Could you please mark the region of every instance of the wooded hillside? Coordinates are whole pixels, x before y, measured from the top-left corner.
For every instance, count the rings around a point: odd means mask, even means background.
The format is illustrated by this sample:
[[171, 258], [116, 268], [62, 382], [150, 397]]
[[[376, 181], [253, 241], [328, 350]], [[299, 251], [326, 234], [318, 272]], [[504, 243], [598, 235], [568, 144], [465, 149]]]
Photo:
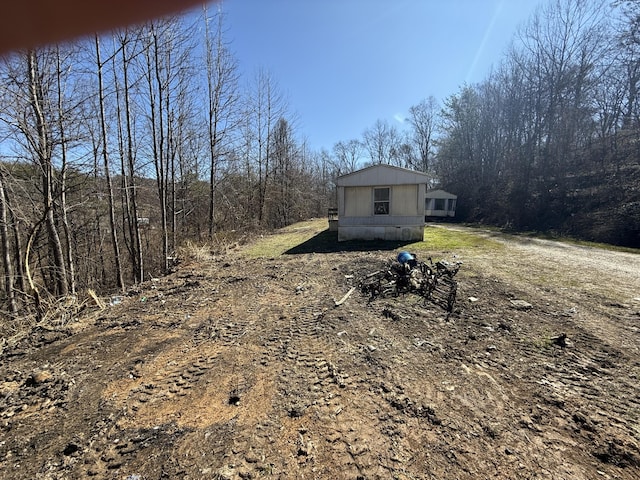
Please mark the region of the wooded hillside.
[[640, 77], [638, 22], [640, 3], [636, 1], [607, 2], [585, 1], [556, 1], [544, 6], [517, 34], [501, 65], [482, 84], [464, 87], [446, 100], [442, 112], [443, 131], [438, 150], [439, 177], [446, 187], [459, 194], [460, 213], [464, 219], [520, 229], [547, 231], [629, 246], [640, 246], [640, 198], [638, 165], [639, 117], [637, 90]]

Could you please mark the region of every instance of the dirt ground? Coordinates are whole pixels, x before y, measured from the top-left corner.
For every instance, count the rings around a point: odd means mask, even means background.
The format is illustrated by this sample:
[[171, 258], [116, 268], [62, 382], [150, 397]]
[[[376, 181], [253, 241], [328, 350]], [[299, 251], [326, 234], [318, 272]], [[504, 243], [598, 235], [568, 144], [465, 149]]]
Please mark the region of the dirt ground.
[[265, 259], [249, 259], [241, 247], [210, 259], [184, 259], [173, 275], [145, 283], [101, 311], [91, 306], [77, 320], [55, 329], [38, 327], [20, 341], [6, 342], [0, 357], [0, 478], [7, 479], [426, 479], [639, 479], [640, 470], [640, 255], [516, 237], [507, 239], [485, 232], [503, 245], [493, 250], [430, 252], [434, 259], [454, 257], [464, 262], [458, 274], [458, 300], [453, 315], [413, 295], [370, 300], [356, 290], [341, 306], [334, 305], [361, 277], [392, 262], [398, 249], [287, 254]]

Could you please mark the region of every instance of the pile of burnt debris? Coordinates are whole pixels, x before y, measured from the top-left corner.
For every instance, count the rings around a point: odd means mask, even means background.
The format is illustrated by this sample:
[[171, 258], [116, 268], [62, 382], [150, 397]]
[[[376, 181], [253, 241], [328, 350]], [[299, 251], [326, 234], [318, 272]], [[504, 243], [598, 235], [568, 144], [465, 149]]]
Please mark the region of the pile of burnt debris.
[[457, 282], [454, 278], [458, 271], [462, 262], [449, 262], [442, 260], [434, 263], [430, 257], [424, 262], [418, 260], [415, 254], [403, 251], [397, 255], [397, 259], [383, 269], [368, 274], [359, 284], [360, 290], [370, 296], [370, 301], [378, 297], [395, 297], [409, 293], [414, 293], [424, 298], [425, 302], [431, 302], [451, 313], [455, 305], [457, 289]]

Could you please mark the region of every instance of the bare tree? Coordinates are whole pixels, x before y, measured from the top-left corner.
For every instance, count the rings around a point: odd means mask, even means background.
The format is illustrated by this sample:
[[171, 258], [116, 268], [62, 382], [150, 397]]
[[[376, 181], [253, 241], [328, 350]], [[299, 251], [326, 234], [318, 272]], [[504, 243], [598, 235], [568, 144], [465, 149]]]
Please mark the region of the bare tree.
[[273, 191], [270, 196], [269, 209], [271, 219], [269, 225], [273, 227], [280, 228], [292, 223], [292, 212], [297, 200], [300, 200], [300, 157], [298, 147], [295, 141], [290, 123], [286, 119], [282, 118], [276, 122], [270, 139], [273, 170]]
[[244, 130], [245, 140], [249, 148], [248, 152], [257, 174], [257, 196], [256, 200], [257, 220], [259, 225], [264, 225], [267, 197], [272, 183], [271, 144], [271, 136], [275, 125], [278, 120], [285, 117], [287, 106], [283, 96], [279, 89], [274, 78], [265, 70], [260, 70], [254, 79], [249, 92], [245, 109], [248, 122]]
[[134, 280], [137, 284], [144, 280], [144, 260], [140, 227], [140, 216], [138, 204], [138, 183], [134, 152], [134, 143], [132, 123], [130, 84], [129, 76], [130, 64], [130, 56], [136, 53], [130, 53], [131, 45], [136, 43], [131, 39], [130, 31], [126, 29], [117, 33], [115, 42], [118, 47], [116, 53], [120, 51], [120, 59], [122, 78], [122, 85], [118, 80], [116, 63], [118, 55], [112, 55], [114, 79], [114, 88], [116, 95], [116, 105], [122, 184], [123, 193], [125, 205], [123, 211], [125, 218], [123, 223], [127, 225], [130, 241], [129, 249]]
[[208, 14], [206, 4], [204, 10], [206, 55], [205, 53], [207, 80], [208, 108], [207, 114], [208, 138], [208, 147], [210, 167], [209, 172], [209, 198], [208, 231], [210, 237], [214, 234], [216, 208], [215, 201], [219, 170], [223, 159], [229, 156], [230, 140], [229, 136], [234, 126], [236, 114], [235, 110], [238, 104], [238, 77], [237, 64], [224, 40], [223, 20], [223, 13], [219, 7], [216, 18], [216, 30], [212, 33], [209, 26], [211, 19]]
[[70, 290], [72, 294], [76, 293], [75, 259], [72, 244], [72, 233], [69, 221], [67, 195], [67, 174], [68, 170], [67, 147], [67, 138], [65, 126], [66, 117], [67, 117], [64, 107], [64, 98], [62, 82], [62, 69], [60, 51], [60, 47], [56, 46], [55, 57], [56, 55], [56, 77], [57, 99], [58, 126], [60, 141], [59, 139], [61, 154], [60, 183], [60, 208], [63, 228], [65, 233], [66, 266], [68, 270], [68, 281]]
[[112, 181], [109, 164], [108, 145], [105, 111], [105, 99], [103, 83], [103, 76], [102, 72], [103, 64], [101, 60], [99, 36], [94, 35], [95, 45], [96, 61], [98, 81], [99, 108], [100, 116], [101, 142], [102, 155], [106, 185], [107, 185], [107, 194], [109, 213], [110, 234], [114, 253], [116, 284], [118, 288], [124, 289], [124, 282], [122, 272], [121, 257], [117, 229]]
[[528, 79], [534, 83], [539, 99], [535, 114], [542, 118], [542, 128], [538, 139], [540, 151], [539, 162], [541, 175], [547, 180], [564, 177], [568, 163], [573, 161], [582, 130], [590, 127], [591, 111], [587, 106], [594, 84], [593, 70], [604, 51], [603, 8], [585, 0], [557, 0], [537, 12], [519, 34], [522, 49], [527, 55], [528, 63], [523, 65]]
[[162, 271], [167, 272], [169, 268], [170, 252], [176, 245], [176, 164], [179, 144], [185, 140], [181, 135], [186, 134], [185, 123], [191, 115], [184, 108], [188, 104], [187, 97], [191, 87], [190, 80], [193, 76], [192, 59], [191, 55], [194, 49], [192, 33], [194, 29], [182, 25], [179, 18], [167, 18], [162, 21], [152, 22], [147, 26], [147, 42], [144, 49], [144, 57], [146, 61], [144, 77], [146, 81], [148, 106], [147, 111], [151, 145], [151, 151], [155, 172], [160, 214], [162, 242]]
[[401, 162], [399, 153], [400, 135], [397, 129], [386, 121], [381, 120], [377, 120], [372, 127], [365, 130], [363, 134], [363, 143], [373, 164], [386, 164], [399, 165]]
[[430, 170], [431, 164], [431, 159], [433, 152], [433, 140], [439, 107], [437, 100], [432, 95], [430, 97], [409, 108], [409, 114], [408, 121], [411, 126], [410, 138], [418, 153], [418, 157], [415, 162], [409, 167], [426, 173]]
[[455, 181], [456, 184], [469, 188], [478, 182], [478, 173], [476, 158], [480, 155], [477, 146], [480, 109], [478, 91], [466, 85], [456, 94], [451, 96], [445, 100], [440, 119], [440, 128], [444, 133], [438, 144], [438, 173], [442, 180], [446, 183]]
[[[28, 140], [36, 156], [41, 172], [43, 199], [43, 218], [48, 236], [49, 246], [52, 254], [55, 284], [53, 292], [64, 297], [68, 292], [67, 273], [63, 249], [54, 214], [54, 171], [52, 158], [53, 152], [52, 126], [45, 113], [45, 105], [46, 101], [43, 86], [43, 79], [40, 72], [38, 58], [34, 50], [29, 50], [26, 54], [28, 73], [29, 101], [35, 123], [35, 137], [28, 136]], [[26, 124], [23, 132], [28, 133]]]
[[4, 285], [5, 293], [9, 306], [9, 311], [12, 317], [16, 317], [18, 313], [18, 309], [15, 292], [15, 281], [11, 253], [10, 238], [8, 226], [9, 222], [8, 217], [8, 201], [4, 184], [4, 175], [0, 168], [0, 243], [2, 250], [2, 255], [4, 271]]
[[364, 144], [356, 139], [345, 141], [338, 141], [333, 147], [333, 153], [336, 160], [335, 165], [336, 175], [343, 175], [357, 170], [358, 166], [362, 159], [362, 155], [364, 150]]
[[622, 20], [618, 23], [617, 43], [619, 59], [618, 78], [625, 82], [626, 87], [622, 128], [631, 129], [640, 122], [640, 116], [638, 103], [638, 90], [640, 82], [640, 0], [617, 0], [614, 4], [621, 8]]

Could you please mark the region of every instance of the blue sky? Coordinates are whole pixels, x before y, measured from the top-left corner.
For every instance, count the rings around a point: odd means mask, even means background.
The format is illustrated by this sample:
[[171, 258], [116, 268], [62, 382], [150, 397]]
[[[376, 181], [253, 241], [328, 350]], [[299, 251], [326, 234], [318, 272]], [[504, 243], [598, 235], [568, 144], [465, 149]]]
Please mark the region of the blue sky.
[[529, 18], [541, 0], [224, 0], [222, 4], [226, 17], [227, 35], [245, 78], [252, 78], [260, 67], [269, 71], [288, 100], [291, 111], [296, 114], [298, 130], [312, 149], [330, 148], [340, 140], [360, 139], [364, 130], [380, 119], [401, 127], [408, 108], [431, 95], [442, 101], [466, 83], [474, 83], [485, 79], [492, 65], [498, 65], [518, 26]]

